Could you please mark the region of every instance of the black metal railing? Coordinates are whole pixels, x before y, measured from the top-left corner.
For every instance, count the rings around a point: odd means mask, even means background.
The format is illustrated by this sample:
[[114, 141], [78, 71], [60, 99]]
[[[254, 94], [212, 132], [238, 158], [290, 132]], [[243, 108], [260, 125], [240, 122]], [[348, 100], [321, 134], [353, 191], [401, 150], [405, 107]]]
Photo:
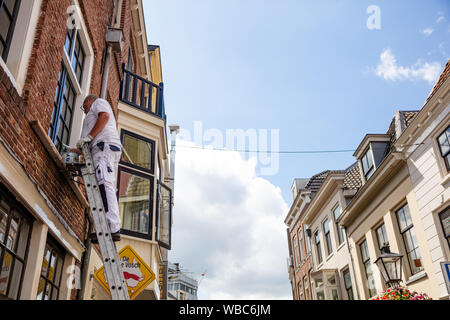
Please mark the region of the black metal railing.
[[156, 84], [126, 69], [124, 64], [122, 64], [123, 76], [120, 93], [120, 101], [144, 111], [152, 114], [166, 120], [166, 117], [164, 103], [164, 87], [163, 83]]

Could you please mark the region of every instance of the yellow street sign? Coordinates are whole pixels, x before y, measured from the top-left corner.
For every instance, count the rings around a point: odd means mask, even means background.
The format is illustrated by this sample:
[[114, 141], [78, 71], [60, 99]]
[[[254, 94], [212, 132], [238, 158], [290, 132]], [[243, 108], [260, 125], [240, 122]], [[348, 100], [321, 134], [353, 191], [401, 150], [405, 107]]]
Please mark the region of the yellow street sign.
[[[155, 274], [130, 246], [128, 245], [119, 252], [119, 257], [124, 275], [125, 281], [126, 281], [130, 298], [132, 300], [153, 281], [155, 280]], [[104, 266], [103, 266], [95, 272], [94, 277], [110, 295], [109, 288], [104, 271]]]

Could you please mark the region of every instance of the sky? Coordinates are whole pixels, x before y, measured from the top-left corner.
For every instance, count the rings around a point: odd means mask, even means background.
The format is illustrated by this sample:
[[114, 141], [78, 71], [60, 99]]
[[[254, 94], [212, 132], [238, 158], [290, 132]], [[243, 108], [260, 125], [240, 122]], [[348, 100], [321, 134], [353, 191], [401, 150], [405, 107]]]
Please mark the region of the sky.
[[[183, 129], [177, 140], [174, 221], [170, 260], [181, 264], [182, 268], [201, 281], [199, 291], [199, 299], [292, 299], [286, 264], [288, 252], [284, 220], [292, 200], [290, 188], [294, 178], [305, 178], [327, 169], [345, 169], [355, 161], [352, 152], [276, 154], [276, 151], [332, 151], [355, 150], [366, 133], [385, 133], [397, 110], [417, 110], [421, 108], [450, 55], [450, 3], [446, 0], [357, 0], [282, 0], [278, 1], [246, 0], [143, 0], [148, 41], [161, 47], [166, 112], [169, 124], [176, 123]], [[271, 150], [272, 154], [195, 149], [208, 146], [238, 150]], [[241, 141], [234, 134], [249, 137]]]

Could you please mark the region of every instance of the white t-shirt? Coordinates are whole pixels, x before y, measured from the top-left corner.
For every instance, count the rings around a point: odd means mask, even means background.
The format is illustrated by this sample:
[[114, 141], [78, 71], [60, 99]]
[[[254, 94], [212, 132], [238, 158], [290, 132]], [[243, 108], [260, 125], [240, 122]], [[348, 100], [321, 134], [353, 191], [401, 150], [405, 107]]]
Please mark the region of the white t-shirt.
[[105, 99], [99, 98], [94, 101], [89, 111], [86, 115], [84, 120], [82, 129], [81, 138], [88, 136], [97, 121], [100, 112], [105, 112], [109, 114], [109, 119], [105, 127], [93, 140], [92, 145], [94, 145], [99, 142], [112, 143], [121, 146], [120, 140], [118, 135], [115, 118], [110, 105]]

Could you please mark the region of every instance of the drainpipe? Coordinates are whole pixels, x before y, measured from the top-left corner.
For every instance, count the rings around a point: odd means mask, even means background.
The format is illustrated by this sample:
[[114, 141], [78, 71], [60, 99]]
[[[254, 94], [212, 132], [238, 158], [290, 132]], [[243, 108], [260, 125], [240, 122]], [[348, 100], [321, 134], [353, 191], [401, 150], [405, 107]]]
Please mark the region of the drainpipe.
[[356, 275], [354, 267], [354, 262], [353, 258], [349, 245], [347, 230], [348, 229], [344, 226], [345, 233], [347, 245], [348, 250], [350, 258], [350, 263], [352, 270], [353, 275], [355, 284], [355, 288], [357, 295], [357, 299], [360, 300], [360, 297], [358, 285], [356, 279]]
[[[176, 136], [179, 132], [180, 127], [177, 125], [170, 125], [169, 128], [171, 136], [170, 162], [170, 167], [169, 186], [171, 191], [172, 209], [174, 204], [174, 185], [175, 163], [175, 158], [176, 150], [175, 152], [176, 142]], [[168, 300], [168, 250], [164, 249], [163, 248], [162, 252], [162, 270], [163, 268], [162, 276], [163, 278], [162, 283], [162, 289], [161, 300]]]
[[104, 70], [102, 78], [101, 90], [100, 94], [100, 98], [105, 99], [108, 80], [110, 63], [111, 57], [111, 50], [112, 52], [111, 46], [107, 45], [108, 49], [107, 50], [104, 67]]

